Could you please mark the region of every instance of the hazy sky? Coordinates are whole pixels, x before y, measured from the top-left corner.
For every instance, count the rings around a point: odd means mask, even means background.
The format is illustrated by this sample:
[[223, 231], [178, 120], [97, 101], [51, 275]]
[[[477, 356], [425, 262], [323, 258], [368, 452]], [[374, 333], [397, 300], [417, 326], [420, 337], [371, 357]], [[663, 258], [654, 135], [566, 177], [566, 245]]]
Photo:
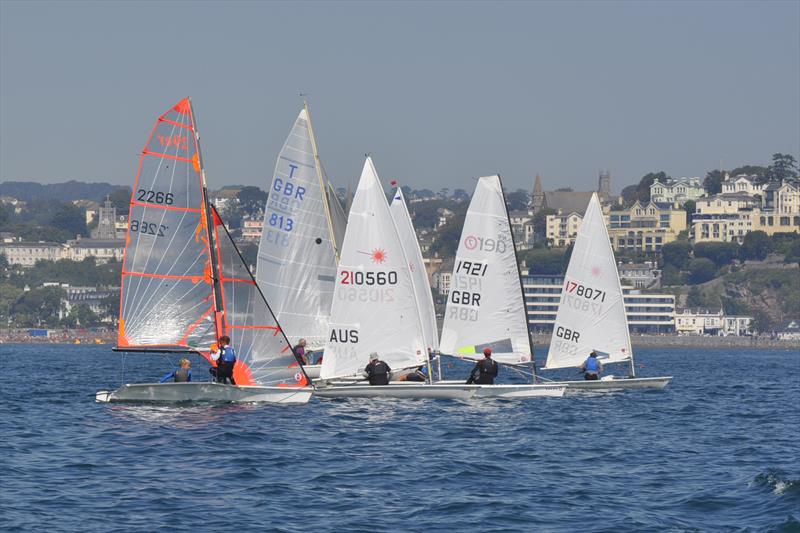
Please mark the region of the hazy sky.
[[663, 170], [674, 176], [704, 175], [708, 169], [769, 162], [772, 152], [800, 153], [800, 2], [395, 2], [45, 2], [0, 0], [0, 180], [25, 179], [53, 182], [74, 179], [132, 184], [138, 155], [158, 115], [187, 94], [194, 99], [210, 188], [236, 183], [267, 186], [279, 150], [301, 106], [300, 92], [308, 92], [323, 163], [337, 186], [357, 181], [366, 151], [371, 153], [385, 185], [393, 178], [413, 187], [473, 189], [471, 177], [499, 172], [508, 188], [531, 187], [534, 175], [541, 172], [546, 189], [567, 185], [584, 189], [596, 186], [598, 169], [610, 169], [616, 191], [650, 171]]

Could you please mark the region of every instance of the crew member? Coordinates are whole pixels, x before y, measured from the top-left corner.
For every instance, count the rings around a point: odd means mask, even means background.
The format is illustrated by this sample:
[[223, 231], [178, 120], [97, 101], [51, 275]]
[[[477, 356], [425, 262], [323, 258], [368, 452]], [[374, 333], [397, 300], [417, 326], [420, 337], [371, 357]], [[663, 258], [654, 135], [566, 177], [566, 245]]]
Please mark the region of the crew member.
[[388, 385], [391, 369], [388, 364], [379, 359], [377, 352], [373, 352], [370, 356], [370, 363], [364, 368], [367, 375], [370, 385]]
[[305, 347], [307, 343], [306, 339], [301, 338], [298, 343], [293, 349], [294, 354], [296, 359], [299, 364], [304, 365], [309, 365], [308, 358], [306, 352]]
[[236, 360], [236, 355], [233, 349], [230, 345], [231, 339], [227, 336], [221, 336], [218, 343], [219, 349], [212, 356], [212, 360], [217, 363], [217, 370], [216, 377], [218, 383], [228, 383], [235, 385], [233, 375], [233, 371]]
[[497, 363], [491, 359], [492, 352], [491, 348], [485, 348], [483, 352], [484, 354], [484, 359], [477, 362], [473, 368], [469, 378], [466, 384], [493, 384], [496, 377], [497, 377], [499, 370]]
[[184, 358], [179, 361], [180, 368], [164, 376], [160, 381], [160, 383], [164, 383], [172, 379], [176, 382], [191, 382], [192, 378], [192, 373], [190, 368], [191, 364], [189, 360]]
[[603, 369], [602, 364], [597, 358], [597, 353], [593, 350], [587, 359], [581, 367], [581, 371], [583, 371], [585, 380], [599, 380], [599, 376]]
[[424, 366], [420, 366], [414, 371], [403, 375], [398, 378], [398, 381], [427, 382], [427, 378]]

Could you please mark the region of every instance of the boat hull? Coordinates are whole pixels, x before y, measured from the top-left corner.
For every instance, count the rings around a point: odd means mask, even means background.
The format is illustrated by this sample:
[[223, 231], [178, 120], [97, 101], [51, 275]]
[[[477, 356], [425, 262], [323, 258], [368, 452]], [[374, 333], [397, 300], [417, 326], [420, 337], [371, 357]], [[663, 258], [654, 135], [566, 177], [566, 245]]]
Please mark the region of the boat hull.
[[446, 384], [402, 383], [393, 383], [388, 385], [376, 386], [357, 384], [336, 384], [318, 388], [315, 393], [316, 396], [324, 398], [389, 398], [412, 399], [450, 399], [467, 400], [475, 394], [476, 388], [468, 385]]
[[313, 394], [313, 388], [309, 387], [247, 386], [237, 386], [227, 385], [211, 382], [192, 382], [188, 383], [162, 383], [126, 384], [114, 391], [99, 391], [96, 395], [96, 402], [152, 402], [167, 403], [190, 402], [255, 402], [300, 404], [307, 403]]
[[659, 377], [635, 378], [621, 378], [594, 380], [583, 380], [551, 382], [555, 385], [568, 385], [568, 394], [587, 392], [605, 392], [638, 389], [661, 389], [665, 388], [672, 378], [672, 376], [663, 376]]
[[[553, 384], [547, 383], [545, 384], [503, 384], [481, 385], [472, 384], [463, 386], [475, 388], [475, 393], [474, 398], [516, 398], [521, 399], [543, 397], [563, 397], [568, 387], [569, 386], [558, 383]], [[461, 383], [456, 381], [445, 381], [438, 384], [455, 385]]]

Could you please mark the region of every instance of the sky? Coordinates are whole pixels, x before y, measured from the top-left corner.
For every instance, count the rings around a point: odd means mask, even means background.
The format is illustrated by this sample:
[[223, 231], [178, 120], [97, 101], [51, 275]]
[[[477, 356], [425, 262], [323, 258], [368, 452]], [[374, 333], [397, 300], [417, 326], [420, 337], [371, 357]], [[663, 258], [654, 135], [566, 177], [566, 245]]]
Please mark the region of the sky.
[[303, 103], [299, 94], [307, 92], [322, 161], [335, 186], [355, 185], [366, 153], [371, 153], [385, 186], [393, 179], [415, 188], [474, 188], [473, 177], [500, 173], [507, 189], [531, 188], [535, 174], [541, 174], [545, 190], [568, 186], [581, 190], [595, 189], [599, 170], [610, 170], [615, 191], [661, 169], [673, 176], [704, 176], [709, 169], [768, 163], [775, 151], [800, 156], [800, 1], [723, 2], [254, 2], [57, 2], [0, 0], [0, 180], [62, 181], [73, 179], [131, 185], [138, 157], [157, 116], [185, 96], [191, 96], [196, 111], [209, 187], [237, 184], [268, 186], [278, 153]]

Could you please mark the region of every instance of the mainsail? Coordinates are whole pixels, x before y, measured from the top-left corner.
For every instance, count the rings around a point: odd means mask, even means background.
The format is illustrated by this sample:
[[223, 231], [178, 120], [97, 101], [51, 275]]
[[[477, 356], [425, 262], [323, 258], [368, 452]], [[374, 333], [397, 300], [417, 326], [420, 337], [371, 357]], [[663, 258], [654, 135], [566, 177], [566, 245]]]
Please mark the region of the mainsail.
[[371, 353], [375, 352], [395, 370], [424, 364], [428, 359], [412, 281], [406, 257], [385, 196], [371, 158], [367, 157], [351, 208], [338, 269], [329, 332], [321, 372], [322, 379], [353, 376], [367, 365]]
[[515, 250], [504, 196], [499, 176], [495, 175], [479, 179], [467, 213], [456, 257], [445, 314], [440, 350], [445, 354], [468, 358], [482, 358], [482, 351], [487, 347], [492, 349], [492, 357], [500, 363], [519, 364], [531, 361], [532, 352]]
[[325, 344], [335, 280], [338, 250], [344, 230], [342, 225], [345, 218], [338, 200], [329, 194], [330, 188], [319, 164], [307, 106], [300, 113], [278, 157], [269, 192], [258, 255], [256, 278], [268, 301], [276, 303], [275, 312], [293, 343], [304, 337], [310, 347], [318, 348]]
[[209, 349], [219, 336], [229, 335], [238, 356], [234, 377], [238, 385], [306, 382], [302, 369], [297, 366], [290, 346], [218, 215], [208, 203], [198, 137], [191, 103], [187, 97], [160, 117], [140, 157], [139, 170], [132, 195], [122, 278], [118, 348], [124, 350], [198, 352], [210, 360]]
[[390, 207], [391, 213], [397, 229], [403, 249], [408, 261], [418, 305], [426, 347], [434, 351], [438, 350], [438, 331], [433, 300], [428, 278], [419, 244], [401, 188], [398, 186]]
[[623, 296], [613, 252], [597, 195], [593, 194], [579, 230], [565, 277], [545, 368], [577, 367], [582, 364], [593, 349], [604, 363], [626, 361], [632, 357], [630, 338], [626, 317]]

